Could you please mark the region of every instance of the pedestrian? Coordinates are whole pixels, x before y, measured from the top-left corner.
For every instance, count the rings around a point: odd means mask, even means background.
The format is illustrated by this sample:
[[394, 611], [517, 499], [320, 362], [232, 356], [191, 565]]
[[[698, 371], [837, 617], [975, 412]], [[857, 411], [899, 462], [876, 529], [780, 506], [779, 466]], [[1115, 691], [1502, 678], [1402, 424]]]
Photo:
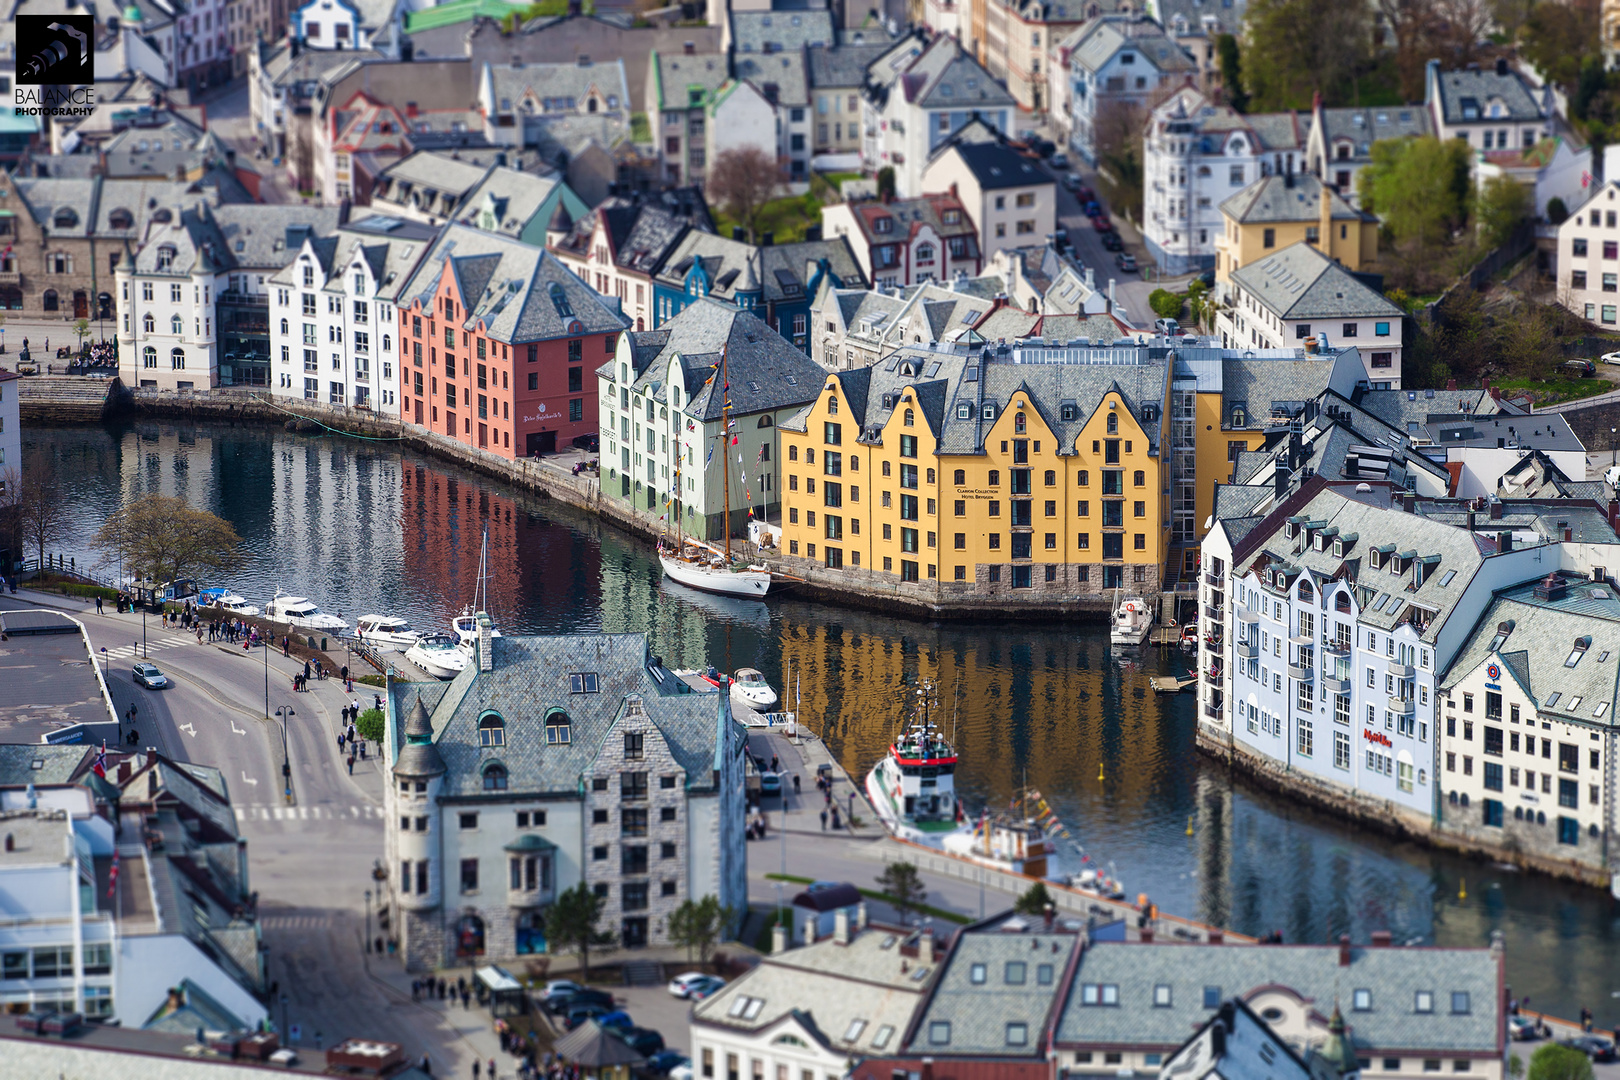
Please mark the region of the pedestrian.
[[99, 595], [96, 596], [96, 613], [99, 615], [103, 614], [103, 598]]
[[310, 662], [307, 658], [304, 665], [303, 677], [306, 684], [309, 679], [311, 672], [311, 666]]
[[488, 1063], [488, 1075], [491, 1080], [496, 1080], [497, 1073], [496, 1062], [494, 1058], [491, 1058]]
[[363, 761], [366, 759], [366, 741], [362, 739], [358, 741], [359, 758]]
[[424, 1053], [421, 1058], [420, 1064], [420, 1068], [423, 1073], [431, 1077], [432, 1075], [430, 1058], [428, 1054]]
[[478, 1080], [481, 1073], [482, 1063], [478, 1060], [476, 1058], [472, 1064], [472, 1073], [474, 1080]]
[[831, 811], [831, 827], [833, 831], [837, 831], [840, 827], [840, 821], [838, 808], [834, 806]]
[[1591, 1033], [1593, 1029], [1593, 1014], [1589, 1008], [1583, 1006], [1580, 1012], [1582, 1027], [1584, 1032]]
[[824, 805], [831, 808], [832, 801], [830, 788], [823, 788], [824, 800]]
[[773, 754], [770, 767], [770, 771], [774, 773], [779, 771], [779, 760], [777, 755]]
[[345, 736], [341, 730], [337, 736], [337, 745], [341, 752], [343, 748]]
[[351, 699], [350, 704], [351, 718], [357, 721], [360, 711], [357, 698], [355, 699]]
[[282, 643], [284, 658], [290, 656], [290, 637], [284, 634]]
[[470, 1010], [470, 1002], [471, 996], [470, 991], [465, 988], [463, 988], [461, 992], [461, 997], [464, 1010]]
[[851, 790], [848, 795], [848, 817], [854, 817], [854, 801], [856, 797], [854, 790]]
[[792, 777], [792, 781], [794, 793], [796, 796], [800, 794], [800, 775], [796, 772]]
[[355, 762], [355, 756], [351, 753], [347, 760], [348, 773], [352, 776]]
[[822, 831], [826, 831], [828, 822], [828, 812], [825, 806], [820, 813], [821, 825]]
[[411, 985], [411, 989], [413, 1001], [418, 1000], [421, 982], [417, 979], [413, 979]]

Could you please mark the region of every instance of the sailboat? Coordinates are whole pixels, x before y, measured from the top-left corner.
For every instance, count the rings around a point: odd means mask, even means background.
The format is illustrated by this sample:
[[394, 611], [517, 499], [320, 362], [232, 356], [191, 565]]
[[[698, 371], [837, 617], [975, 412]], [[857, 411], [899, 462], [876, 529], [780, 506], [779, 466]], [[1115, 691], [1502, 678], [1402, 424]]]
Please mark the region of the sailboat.
[[801, 579], [773, 571], [764, 563], [749, 564], [734, 558], [731, 551], [730, 520], [731, 505], [729, 448], [731, 436], [729, 382], [726, 360], [727, 347], [722, 347], [719, 374], [722, 384], [722, 422], [720, 434], [724, 501], [724, 548], [685, 535], [679, 505], [682, 455], [676, 454], [675, 493], [670, 502], [670, 514], [675, 520], [676, 533], [673, 545], [660, 540], [658, 556], [665, 574], [677, 583], [708, 592], [735, 597], [762, 599], [769, 593], [790, 587]]
[[[486, 523], [483, 530], [478, 583], [473, 604], [452, 620], [452, 627], [459, 649], [469, 657], [475, 655], [479, 636], [478, 621], [480, 616], [487, 616], [488, 609], [487, 580], [487, 547], [488, 531]], [[491, 637], [502, 637], [500, 630], [492, 627]]]

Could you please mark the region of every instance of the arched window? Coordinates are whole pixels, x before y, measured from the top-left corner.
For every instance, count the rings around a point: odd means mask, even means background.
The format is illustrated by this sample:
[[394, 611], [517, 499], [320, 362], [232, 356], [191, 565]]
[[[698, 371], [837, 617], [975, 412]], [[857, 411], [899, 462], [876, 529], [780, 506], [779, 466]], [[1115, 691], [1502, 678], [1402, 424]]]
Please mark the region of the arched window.
[[1301, 601], [1309, 601], [1314, 599], [1314, 590], [1308, 581], [1302, 580], [1299, 586], [1298, 594]]
[[156, 348], [152, 346], [147, 346], [143, 351], [143, 367], [153, 369], [157, 368], [158, 362], [158, 356]]
[[1015, 414], [1015, 433], [1022, 434], [1026, 432], [1027, 427], [1026, 414], [1020, 411]]
[[762, 416], [758, 419], [756, 427], [761, 429], [773, 427], [773, 420], [771, 416], [767, 414]]
[[116, 208], [109, 214], [109, 226], [113, 229], [125, 230], [134, 228], [134, 220], [132, 212], [125, 208]]
[[961, 469], [956, 469], [954, 472], [954, 485], [961, 486], [965, 485], [965, 470]]
[[1233, 428], [1241, 428], [1246, 426], [1247, 417], [1246, 410], [1241, 406], [1234, 406], [1232, 410], [1232, 416], [1231, 423]]
[[508, 788], [508, 771], [504, 766], [498, 763], [491, 763], [485, 767], [482, 774], [483, 780], [483, 789], [487, 791], [502, 791]]
[[1117, 413], [1110, 412], [1107, 417], [1107, 422], [1106, 426], [1108, 434], [1117, 434], [1119, 429]]
[[143, 329], [145, 333], [150, 334], [155, 332], [155, 320], [152, 314], [149, 312], [143, 315]]
[[53, 312], [59, 310], [59, 301], [57, 291], [48, 288], [42, 295], [42, 307], [44, 311]]
[[551, 745], [565, 745], [571, 743], [571, 721], [568, 715], [560, 708], [552, 708], [545, 714], [544, 725], [546, 736], [546, 744]]
[[280, 322], [280, 332], [282, 336], [287, 336], [289, 333], [289, 323], [287, 319], [283, 318]]
[[926, 243], [918, 245], [916, 254], [917, 262], [922, 263], [928, 263], [933, 261], [935, 252], [932, 244]]
[[903, 425], [909, 427], [914, 425], [914, 410], [908, 408], [904, 410], [903, 417]]
[[[475, 915], [466, 915], [458, 921], [456, 929], [456, 953], [458, 957], [472, 957], [485, 955], [485, 929], [483, 920]], [[476, 881], [474, 881], [470, 891], [476, 890]]]
[[171, 316], [171, 333], [178, 335], [183, 334], [183, 319], [178, 313]]
[[176, 255], [176, 250], [173, 246], [165, 245], [159, 248], [157, 252], [157, 269], [164, 271], [171, 269]]
[[827, 400], [827, 411], [829, 415], [838, 415], [838, 400], [836, 396], [830, 395]]
[[1136, 470], [1134, 473], [1134, 486], [1141, 487], [1145, 486], [1145, 471], [1141, 470]]
[[65, 207], [56, 210], [53, 216], [53, 227], [59, 229], [70, 229], [76, 227], [79, 221], [79, 217], [73, 209]]
[[987, 403], [982, 406], [981, 413], [981, 418], [985, 420], [993, 420], [996, 414], [996, 410], [993, 404]]
[[172, 370], [185, 370], [185, 354], [183, 349], [176, 347], [171, 351], [171, 366]]
[[497, 747], [505, 745], [504, 732], [504, 721], [499, 714], [492, 712], [486, 712], [480, 718], [478, 726], [479, 745], [485, 747]]

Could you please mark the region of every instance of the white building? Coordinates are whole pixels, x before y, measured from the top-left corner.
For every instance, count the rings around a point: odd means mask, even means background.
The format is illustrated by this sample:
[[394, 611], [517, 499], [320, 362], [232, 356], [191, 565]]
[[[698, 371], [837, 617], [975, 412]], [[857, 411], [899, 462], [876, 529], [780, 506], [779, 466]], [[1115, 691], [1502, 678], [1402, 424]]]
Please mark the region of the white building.
[[1366, 368], [1365, 376], [1372, 389], [1400, 389], [1404, 311], [1307, 242], [1301, 241], [1231, 272], [1223, 286], [1229, 301], [1218, 310], [1215, 327], [1225, 348], [1295, 348], [1313, 336], [1324, 350], [1329, 344], [1357, 347]]
[[1000, 251], [1045, 243], [1056, 227], [1056, 181], [1041, 163], [1014, 150], [1001, 139], [980, 142], [958, 141], [940, 146], [928, 162], [923, 178], [924, 191], [952, 193], [978, 228], [979, 252], [986, 259]]
[[1510, 68], [1506, 59], [1499, 59], [1493, 69], [1442, 72], [1438, 59], [1427, 62], [1424, 106], [1430, 111], [1433, 133], [1442, 140], [1459, 139], [1489, 157], [1492, 152], [1521, 152], [1535, 146], [1543, 137], [1554, 134], [1554, 101], [1551, 87], [1535, 88]]
[[21, 454], [20, 389], [16, 384], [20, 376], [14, 371], [0, 371], [0, 495], [9, 494], [4, 486], [14, 475], [20, 479], [23, 462]]
[[1213, 267], [1217, 244], [1225, 229], [1220, 204], [1260, 177], [1303, 169], [1306, 126], [1294, 112], [1241, 115], [1192, 88], [1182, 88], [1152, 111], [1144, 140], [1144, 241], [1161, 269], [1174, 274]]
[[1620, 326], [1620, 224], [1616, 221], [1620, 210], [1620, 180], [1611, 180], [1598, 189], [1557, 228], [1557, 298], [1559, 303], [1592, 323], [1611, 327]]
[[276, 396], [368, 408], [388, 416], [399, 416], [398, 368], [402, 355], [396, 306], [400, 294], [438, 234], [438, 229], [415, 222], [375, 215], [343, 226], [327, 236], [306, 232], [292, 259], [268, 284], [273, 294], [269, 309], [273, 371], [272, 393]]
[[1416, 106], [1327, 108], [1318, 104], [1313, 111], [1307, 139], [1306, 159], [1308, 170], [1359, 209], [1360, 201], [1357, 178], [1361, 170], [1372, 162], [1371, 147], [1377, 141], [1425, 137], [1433, 134], [1432, 114], [1429, 109]]
[[738, 913], [747, 908], [742, 726], [731, 718], [729, 694], [696, 694], [652, 656], [643, 634], [491, 638], [486, 616], [473, 662], [450, 684], [390, 684], [388, 698], [386, 859], [393, 872], [385, 898], [408, 970], [430, 970], [483, 957], [508, 958], [545, 952], [545, 911], [562, 892], [583, 885], [606, 900], [599, 929], [612, 931], [623, 948], [668, 944], [668, 919], [683, 901], [711, 896]]
[[1111, 110], [1146, 110], [1166, 86], [1196, 83], [1197, 62], [1152, 19], [1127, 15], [1105, 15], [1082, 25], [1056, 46], [1059, 59], [1051, 78], [1066, 83], [1063, 98], [1053, 98], [1068, 134], [1069, 147], [1091, 165], [1097, 162], [1097, 121]]
[[894, 170], [896, 195], [910, 198], [938, 189], [926, 186], [923, 175], [934, 153], [960, 130], [975, 120], [995, 132], [1008, 132], [1015, 105], [1011, 95], [951, 37], [941, 35], [930, 41], [915, 33], [902, 40], [869, 67], [863, 107], [862, 161], [869, 174], [890, 166]]
[[392, 58], [400, 58], [400, 45], [403, 35], [403, 17], [406, 12], [434, 5], [414, 0], [308, 0], [304, 4], [290, 4], [288, 35], [299, 40], [304, 48], [335, 51], [377, 50]]

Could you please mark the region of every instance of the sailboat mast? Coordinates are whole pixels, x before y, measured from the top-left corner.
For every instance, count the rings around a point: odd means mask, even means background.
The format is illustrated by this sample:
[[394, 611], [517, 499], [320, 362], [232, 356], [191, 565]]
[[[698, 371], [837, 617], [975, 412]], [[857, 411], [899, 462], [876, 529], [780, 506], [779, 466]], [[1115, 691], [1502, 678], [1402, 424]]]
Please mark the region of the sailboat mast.
[[731, 560], [730, 533], [729, 464], [730, 430], [729, 426], [730, 412], [728, 354], [728, 344], [722, 348], [721, 366], [722, 388], [722, 428], [721, 432], [724, 511], [723, 528], [725, 555], [728, 566]]

